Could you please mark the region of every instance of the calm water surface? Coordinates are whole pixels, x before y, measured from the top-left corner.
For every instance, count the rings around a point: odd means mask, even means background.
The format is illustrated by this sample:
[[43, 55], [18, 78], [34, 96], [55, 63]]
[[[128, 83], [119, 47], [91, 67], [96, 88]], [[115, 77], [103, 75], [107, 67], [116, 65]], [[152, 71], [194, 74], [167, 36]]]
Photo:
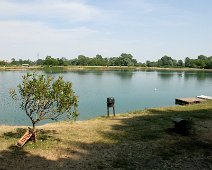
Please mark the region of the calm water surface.
[[[212, 96], [212, 72], [191, 72], [177, 71], [179, 72], [171, 71], [87, 71], [65, 72], [44, 72], [40, 71], [39, 73], [46, 74], [50, 74], [57, 78], [61, 74], [64, 78], [64, 79], [73, 83], [74, 90], [79, 97], [79, 109], [80, 115], [78, 120], [83, 120], [92, 118], [99, 116], [106, 115], [106, 97], [115, 97], [116, 103], [116, 113], [122, 113], [134, 110], [138, 110], [151, 107], [174, 105], [175, 98], [180, 97], [186, 97], [195, 96], [203, 94]], [[8, 93], [10, 88], [16, 88], [19, 83], [21, 83], [22, 75], [26, 74], [26, 71], [0, 71], [0, 124], [19, 125], [30, 125], [30, 122], [23, 111], [19, 107], [19, 103], [12, 100]]]

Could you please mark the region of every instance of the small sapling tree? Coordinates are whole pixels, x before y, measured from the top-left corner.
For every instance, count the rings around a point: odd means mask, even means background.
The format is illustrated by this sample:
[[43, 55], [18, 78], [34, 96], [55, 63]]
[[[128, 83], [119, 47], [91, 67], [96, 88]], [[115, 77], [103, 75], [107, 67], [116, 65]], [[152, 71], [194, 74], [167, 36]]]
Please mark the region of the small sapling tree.
[[24, 75], [22, 83], [18, 85], [18, 90], [19, 94], [17, 94], [15, 89], [10, 89], [10, 93], [13, 99], [20, 100], [21, 104], [20, 105], [21, 109], [25, 111], [26, 115], [28, 116], [32, 123], [32, 128], [34, 134], [35, 132], [35, 125], [39, 122], [46, 119], [50, 119], [55, 120], [65, 113], [69, 118], [74, 119], [78, 116], [77, 108], [78, 104], [78, 98], [72, 89], [72, 82], [65, 82], [61, 76], [55, 81], [52, 76], [39, 75], [35, 73], [31, 74], [27, 73], [29, 74]]

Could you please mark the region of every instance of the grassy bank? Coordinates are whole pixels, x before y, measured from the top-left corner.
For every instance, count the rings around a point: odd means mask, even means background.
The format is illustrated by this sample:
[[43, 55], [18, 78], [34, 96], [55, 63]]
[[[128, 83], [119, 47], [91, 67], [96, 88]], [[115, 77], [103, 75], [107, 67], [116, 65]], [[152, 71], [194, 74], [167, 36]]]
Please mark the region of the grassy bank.
[[[212, 101], [200, 104], [185, 106], [178, 106], [162, 108], [149, 109], [141, 111], [137, 111], [108, 118], [104, 117], [94, 119], [86, 121], [81, 121], [73, 123], [67, 122], [54, 123], [38, 127], [38, 140], [36, 143], [28, 142], [22, 149], [13, 146], [25, 131], [27, 127], [0, 126], [0, 169], [92, 169], [182, 169], [212, 169]], [[193, 121], [192, 135], [184, 136], [175, 133], [169, 128], [173, 128], [172, 118], [181, 117]]]
[[56, 69], [56, 70], [71, 71], [78, 71], [85, 70], [83, 71], [90, 70], [107, 70], [111, 71], [114, 70], [145, 70], [163, 70], [180, 71], [212, 71], [212, 69], [205, 69], [187, 68], [169, 68], [151, 67], [139, 67], [129, 66], [131, 67], [125, 66], [55, 66], [51, 67], [45, 66], [28, 66], [30, 67], [24, 66], [8, 66], [6, 67], [0, 66], [0, 71], [14, 71], [31, 70], [48, 70], [52, 69], [52, 70]]

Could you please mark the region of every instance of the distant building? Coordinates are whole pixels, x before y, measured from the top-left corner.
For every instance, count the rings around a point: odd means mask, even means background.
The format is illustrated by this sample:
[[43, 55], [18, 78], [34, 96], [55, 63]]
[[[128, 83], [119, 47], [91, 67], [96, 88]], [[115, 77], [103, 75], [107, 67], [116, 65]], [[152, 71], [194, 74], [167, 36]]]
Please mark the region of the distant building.
[[22, 66], [26, 66], [29, 67], [29, 64], [22, 64]]

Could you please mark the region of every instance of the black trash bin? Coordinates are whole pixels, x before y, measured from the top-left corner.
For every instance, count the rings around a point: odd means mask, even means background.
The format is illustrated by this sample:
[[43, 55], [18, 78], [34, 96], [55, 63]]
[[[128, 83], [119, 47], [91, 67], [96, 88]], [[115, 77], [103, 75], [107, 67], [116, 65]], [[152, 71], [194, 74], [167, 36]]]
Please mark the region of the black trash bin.
[[115, 101], [116, 100], [112, 97], [108, 97], [107, 100], [107, 107], [114, 107]]

